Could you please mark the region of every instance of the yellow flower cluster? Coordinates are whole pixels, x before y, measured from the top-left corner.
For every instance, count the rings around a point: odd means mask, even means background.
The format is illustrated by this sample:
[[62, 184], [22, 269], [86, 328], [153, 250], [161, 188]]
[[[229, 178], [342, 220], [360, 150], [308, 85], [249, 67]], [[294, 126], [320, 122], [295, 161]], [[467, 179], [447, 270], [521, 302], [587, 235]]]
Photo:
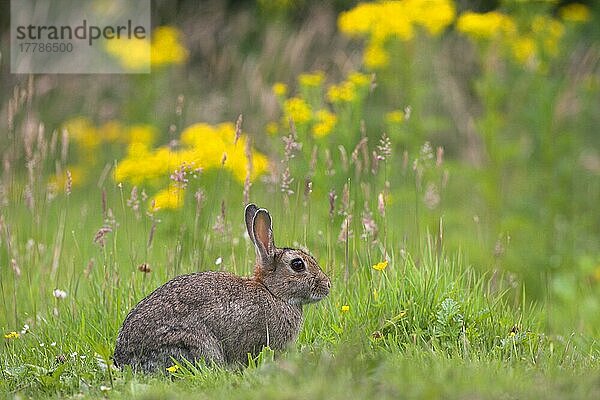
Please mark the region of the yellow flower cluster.
[[312, 113], [310, 105], [303, 99], [299, 97], [293, 97], [284, 101], [283, 107], [284, 111], [284, 115], [286, 120], [292, 119], [296, 124], [302, 124], [310, 122], [312, 118]]
[[[63, 128], [67, 131], [69, 138], [81, 149], [88, 152], [94, 152], [103, 144], [112, 143], [116, 143], [127, 144], [133, 142], [140, 142], [151, 146], [156, 137], [156, 129], [150, 125], [141, 124], [126, 126], [115, 120], [111, 120], [99, 126], [95, 126], [87, 117], [75, 117], [63, 123]], [[92, 153], [93, 159], [97, 157]]]
[[404, 41], [410, 41], [415, 36], [415, 27], [421, 27], [432, 36], [438, 35], [455, 20], [455, 8], [452, 0], [399, 0], [397, 1], [382, 1], [370, 3], [361, 3], [349, 11], [341, 13], [338, 19], [338, 26], [341, 32], [353, 37], [368, 37], [368, 42], [363, 58], [366, 66], [370, 68], [381, 68], [387, 65], [389, 57], [384, 47], [386, 39], [397, 38]]
[[[243, 182], [246, 176], [248, 162], [245, 155], [246, 139], [243, 135], [235, 143], [235, 126], [231, 123], [225, 123], [214, 126], [202, 123], [197, 123], [186, 128], [182, 133], [180, 139], [180, 148], [174, 149], [164, 146], [152, 149], [147, 144], [140, 142], [132, 142], [129, 147], [127, 156], [117, 166], [114, 177], [117, 182], [128, 181], [135, 185], [146, 183], [156, 187], [164, 184], [165, 179], [183, 164], [190, 165], [206, 170], [222, 166], [231, 172], [238, 181]], [[153, 198], [156, 208], [179, 208], [182, 204], [182, 189], [175, 186], [169, 186], [156, 194]], [[264, 155], [256, 151], [251, 151], [253, 169], [251, 179], [254, 179], [266, 171], [268, 162]]]
[[307, 73], [299, 75], [298, 80], [300, 86], [307, 87], [320, 87], [324, 80], [324, 75], [322, 71], [318, 71], [313, 73]]
[[175, 28], [168, 26], [162, 26], [156, 28], [153, 33], [151, 48], [151, 64], [154, 66], [159, 66], [171, 64], [182, 64], [186, 62], [188, 58], [188, 51], [181, 43], [181, 32]]
[[161, 190], [152, 197], [151, 202], [152, 207], [152, 211], [156, 211], [162, 209], [176, 209], [181, 207], [183, 203], [183, 199], [184, 193], [183, 189], [175, 185], [171, 184], [165, 189]]
[[132, 71], [140, 70], [147, 66], [148, 58], [153, 66], [162, 66], [172, 64], [182, 64], [186, 62], [189, 54], [188, 51], [181, 42], [181, 32], [175, 28], [168, 26], [162, 26], [156, 28], [153, 32], [151, 41], [147, 40], [120, 39], [107, 41], [105, 48], [107, 52], [118, 60], [123, 68]]
[[546, 15], [536, 15], [528, 22], [527, 26], [519, 28], [511, 17], [500, 12], [494, 11], [482, 14], [470, 12], [464, 13], [458, 18], [457, 25], [459, 31], [476, 40], [499, 40], [514, 60], [523, 65], [537, 68], [540, 64], [540, 57], [544, 54], [550, 56], [558, 55], [560, 40], [564, 33], [564, 25], [559, 21]]
[[352, 102], [356, 97], [356, 89], [354, 84], [348, 80], [337, 85], [332, 85], [328, 88], [327, 93], [327, 99], [332, 103]]
[[403, 40], [413, 39], [415, 26], [421, 26], [432, 35], [436, 35], [440, 33], [451, 24], [455, 16], [455, 9], [451, 0], [400, 0], [398, 1], [383, 1], [371, 3], [360, 3], [354, 8], [341, 14], [338, 19], [338, 27], [342, 32], [352, 36], [364, 36], [368, 35], [377, 40], [384, 40], [395, 35]]
[[288, 89], [286, 84], [279, 82], [278, 82], [274, 84], [272, 88], [274, 94], [280, 97], [282, 97], [286, 95]]
[[363, 55], [363, 60], [367, 68], [374, 69], [379, 69], [384, 67], [389, 64], [389, 56], [387, 52], [383, 47], [381, 43], [371, 42], [365, 49]]
[[64, 189], [67, 183], [66, 170], [71, 173], [70, 184], [73, 188], [84, 182], [86, 178], [86, 172], [99, 161], [98, 152], [106, 145], [131, 145], [137, 143], [147, 147], [152, 145], [156, 139], [156, 130], [152, 125], [140, 124], [127, 126], [116, 120], [111, 120], [97, 126], [86, 117], [79, 116], [70, 119], [63, 123], [62, 128], [67, 132], [70, 143], [77, 148], [78, 164], [66, 166], [61, 174], [57, 174], [49, 178], [49, 184], [58, 190]]
[[517, 31], [516, 26], [511, 17], [502, 13], [495, 11], [484, 13], [467, 12], [462, 14], [457, 21], [457, 27], [458, 31], [464, 33], [473, 38], [478, 39], [487, 39], [502, 35], [514, 35]]
[[5, 334], [4, 333], [4, 338], [7, 339], [18, 339], [20, 336], [19, 332], [13, 331]]
[[312, 129], [313, 135], [316, 137], [322, 137], [326, 136], [331, 133], [337, 122], [337, 116], [325, 109], [323, 109], [316, 112], [316, 122]]
[[346, 80], [337, 85], [331, 85], [327, 91], [327, 100], [334, 104], [339, 103], [350, 102], [363, 97], [371, 81], [370, 77], [368, 75], [357, 72], [351, 72]]
[[299, 136], [310, 134], [315, 138], [321, 138], [329, 135], [340, 122], [337, 115], [329, 110], [326, 103], [333, 105], [334, 111], [339, 112], [348, 105], [353, 107], [361, 104], [361, 101], [365, 99], [372, 81], [372, 76], [355, 71], [349, 73], [346, 79], [340, 83], [331, 85], [324, 90], [325, 74], [321, 71], [301, 74], [298, 78], [299, 95], [287, 98], [288, 87], [282, 83], [275, 83], [272, 88], [284, 113], [280, 123], [270, 122], [264, 127], [268, 134], [274, 135], [280, 132], [288, 132], [289, 118], [296, 123]]

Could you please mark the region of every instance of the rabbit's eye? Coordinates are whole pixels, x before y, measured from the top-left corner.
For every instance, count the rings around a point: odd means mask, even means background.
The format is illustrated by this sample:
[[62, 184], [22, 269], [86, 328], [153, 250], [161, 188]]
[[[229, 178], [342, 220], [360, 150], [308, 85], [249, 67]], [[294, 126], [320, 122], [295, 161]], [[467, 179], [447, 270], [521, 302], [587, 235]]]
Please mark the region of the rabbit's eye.
[[305, 270], [306, 268], [305, 264], [303, 260], [299, 258], [296, 258], [291, 261], [291, 268], [296, 272], [301, 272]]

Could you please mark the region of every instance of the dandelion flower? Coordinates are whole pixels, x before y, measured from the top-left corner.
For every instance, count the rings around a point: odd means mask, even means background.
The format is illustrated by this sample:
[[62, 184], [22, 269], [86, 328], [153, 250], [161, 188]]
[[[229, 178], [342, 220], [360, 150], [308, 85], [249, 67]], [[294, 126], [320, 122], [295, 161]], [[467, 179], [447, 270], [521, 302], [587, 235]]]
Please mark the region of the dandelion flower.
[[11, 332], [4, 334], [4, 338], [7, 339], [17, 339], [21, 336], [20, 335], [19, 333], [15, 331], [11, 331]]
[[398, 124], [402, 123], [405, 119], [405, 115], [404, 111], [400, 110], [395, 110], [388, 113], [387, 113], [385, 117], [387, 122], [391, 124]]
[[349, 312], [350, 308], [350, 306], [348, 305], [342, 305], [341, 307], [341, 311], [345, 313], [345, 312]]
[[383, 271], [387, 268], [388, 264], [388, 261], [386, 260], [383, 261], [378, 263], [372, 266], [372, 268], [378, 271]]
[[153, 66], [159, 66], [171, 64], [183, 64], [188, 58], [188, 50], [182, 45], [181, 40], [182, 32], [175, 28], [168, 26], [162, 26], [157, 28], [153, 31], [151, 47], [151, 62]]
[[165, 369], [169, 372], [172, 373], [173, 373], [177, 372], [180, 368], [180, 366], [176, 364], [173, 365]]
[[274, 94], [280, 97], [282, 97], [286, 95], [288, 90], [287, 85], [283, 83], [279, 82], [278, 82], [274, 84], [272, 88]]

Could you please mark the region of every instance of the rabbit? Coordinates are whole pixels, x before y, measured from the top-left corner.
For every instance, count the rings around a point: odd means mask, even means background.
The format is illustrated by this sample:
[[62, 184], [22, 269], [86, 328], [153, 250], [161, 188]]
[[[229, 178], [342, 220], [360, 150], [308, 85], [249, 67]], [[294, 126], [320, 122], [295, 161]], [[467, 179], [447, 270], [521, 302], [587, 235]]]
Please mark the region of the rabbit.
[[265, 345], [276, 351], [284, 349], [297, 338], [303, 321], [303, 305], [323, 300], [330, 292], [330, 280], [312, 256], [303, 250], [288, 248], [277, 248], [274, 243], [271, 217], [268, 211], [253, 204], [248, 204], [245, 209], [245, 221], [248, 234], [255, 247], [256, 261], [253, 276], [241, 277], [229, 273], [209, 271], [178, 276], [158, 288], [136, 305], [126, 317], [118, 333], [113, 359], [117, 368], [129, 364], [134, 371], [153, 372], [173, 365], [173, 359], [195, 362], [203, 360], [207, 363], [222, 366], [244, 365], [248, 363], [248, 354], [256, 356]]

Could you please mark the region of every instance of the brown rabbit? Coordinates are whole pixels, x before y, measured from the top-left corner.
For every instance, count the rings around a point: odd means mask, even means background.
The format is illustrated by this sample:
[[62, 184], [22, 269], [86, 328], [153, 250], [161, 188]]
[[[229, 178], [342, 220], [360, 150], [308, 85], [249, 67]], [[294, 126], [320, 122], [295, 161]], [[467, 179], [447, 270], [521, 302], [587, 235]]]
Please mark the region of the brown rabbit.
[[302, 308], [304, 304], [320, 301], [329, 294], [330, 282], [313, 257], [302, 250], [275, 247], [273, 237], [271, 218], [268, 211], [249, 203], [245, 210], [245, 222], [250, 239], [255, 245], [257, 258], [253, 277], [240, 277], [228, 273], [210, 271], [178, 276], [157, 289], [140, 302], [126, 317], [118, 334], [114, 356], [115, 366], [131, 365], [134, 370], [153, 371], [173, 365], [172, 359], [186, 359], [193, 362], [203, 359], [207, 362], [221, 365], [247, 364], [248, 354], [257, 355], [265, 345], [275, 350], [281, 350], [297, 338], [302, 322]]

